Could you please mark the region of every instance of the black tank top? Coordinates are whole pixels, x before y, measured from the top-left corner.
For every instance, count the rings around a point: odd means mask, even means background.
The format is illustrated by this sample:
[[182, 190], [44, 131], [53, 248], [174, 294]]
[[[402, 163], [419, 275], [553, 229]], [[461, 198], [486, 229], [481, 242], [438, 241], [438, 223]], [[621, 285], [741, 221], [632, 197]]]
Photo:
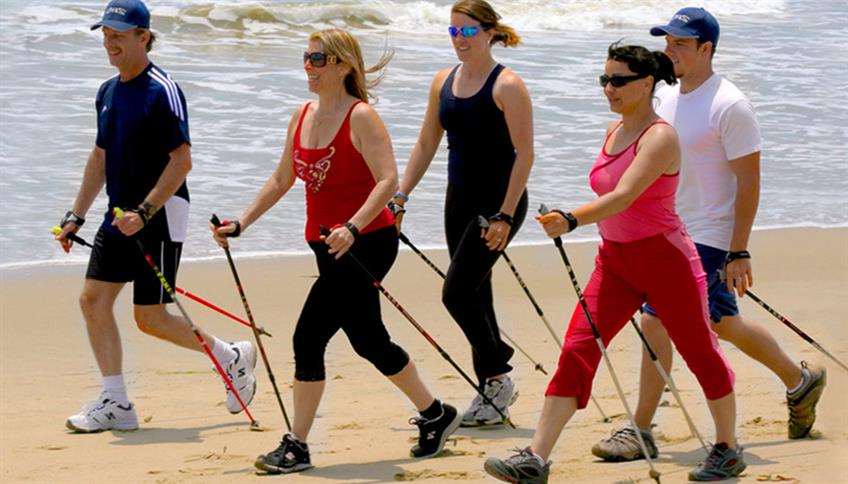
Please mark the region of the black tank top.
[[501, 196], [505, 194], [515, 159], [515, 150], [511, 140], [503, 112], [497, 106], [493, 98], [493, 86], [504, 65], [497, 64], [492, 71], [481, 89], [472, 96], [465, 98], [455, 97], [452, 88], [455, 74], [459, 66], [454, 67], [440, 91], [439, 119], [443, 129], [447, 132], [449, 153], [448, 180], [450, 184], [470, 190], [483, 189], [491, 193], [493, 191]]

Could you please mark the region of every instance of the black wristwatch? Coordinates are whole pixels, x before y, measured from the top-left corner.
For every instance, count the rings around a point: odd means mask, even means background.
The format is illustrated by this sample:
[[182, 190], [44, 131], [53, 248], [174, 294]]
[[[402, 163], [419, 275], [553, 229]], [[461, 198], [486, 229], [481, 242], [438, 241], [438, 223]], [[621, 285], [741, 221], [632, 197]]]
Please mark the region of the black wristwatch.
[[733, 261], [740, 259], [751, 259], [752, 257], [749, 251], [745, 250], [740, 251], [731, 251], [727, 252], [725, 259], [725, 265]]
[[353, 223], [348, 221], [343, 224], [344, 227], [348, 229], [353, 236], [354, 238], [354, 243], [358, 240], [360, 235], [359, 230]]
[[393, 199], [388, 202], [387, 206], [394, 216], [396, 217], [401, 214], [406, 212], [404, 206], [397, 203]]
[[79, 228], [83, 226], [85, 222], [85, 219], [74, 214], [72, 210], [68, 210], [64, 216], [61, 220], [59, 225], [62, 229], [67, 223], [71, 222], [75, 224]]
[[502, 212], [498, 212], [488, 218], [488, 222], [502, 221], [506, 223], [511, 227], [514, 225], [514, 221], [513, 217], [509, 215]]
[[555, 212], [559, 214], [567, 221], [568, 225], [568, 232], [570, 233], [578, 227], [578, 222], [575, 216], [570, 212], [565, 212], [561, 210], [557, 209], [553, 209], [552, 212]]

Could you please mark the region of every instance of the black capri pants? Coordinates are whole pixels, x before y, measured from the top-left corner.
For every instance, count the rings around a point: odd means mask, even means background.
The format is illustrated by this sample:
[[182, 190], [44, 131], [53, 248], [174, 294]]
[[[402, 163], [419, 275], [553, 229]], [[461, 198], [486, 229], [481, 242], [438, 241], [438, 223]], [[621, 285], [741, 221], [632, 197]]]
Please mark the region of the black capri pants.
[[[324, 357], [327, 344], [340, 328], [344, 331], [357, 354], [369, 361], [384, 375], [391, 376], [401, 371], [409, 361], [409, 356], [404, 350], [393, 342], [382, 320], [378, 290], [368, 276], [347, 254], [336, 261], [335, 254], [328, 254], [329, 247], [323, 242], [310, 241], [309, 245], [315, 254], [319, 275], [311, 289], [296, 325], [293, 340], [295, 363], [295, 378], [301, 382], [322, 381], [326, 379]], [[359, 239], [351, 248], [351, 252], [381, 282], [396, 259], [398, 248], [398, 237], [394, 225], [364, 234]]]
[[[442, 302], [463, 331], [472, 348], [472, 359], [476, 375], [481, 388], [488, 378], [509, 372], [512, 368], [508, 363], [514, 352], [513, 348], [502, 340], [494, 311], [491, 280], [491, 270], [502, 252], [489, 250], [484, 240], [480, 236], [480, 228], [477, 221], [478, 216], [489, 217], [498, 212], [503, 200], [503, 193], [482, 193], [448, 185], [445, 204], [445, 229], [451, 262], [443, 285]], [[515, 236], [525, 219], [528, 203], [528, 195], [525, 190], [513, 215], [514, 223], [509, 235], [510, 241]]]

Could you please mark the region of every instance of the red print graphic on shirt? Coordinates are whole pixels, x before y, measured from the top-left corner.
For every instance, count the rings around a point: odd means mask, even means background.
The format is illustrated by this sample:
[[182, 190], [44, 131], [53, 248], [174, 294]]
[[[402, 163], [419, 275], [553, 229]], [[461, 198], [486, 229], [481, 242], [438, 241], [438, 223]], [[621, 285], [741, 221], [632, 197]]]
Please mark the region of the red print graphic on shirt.
[[305, 182], [307, 189], [316, 194], [319, 192], [324, 182], [331, 167], [331, 159], [335, 153], [335, 147], [328, 147], [329, 154], [313, 163], [304, 162], [298, 158], [298, 152], [294, 155], [295, 168], [297, 176]]

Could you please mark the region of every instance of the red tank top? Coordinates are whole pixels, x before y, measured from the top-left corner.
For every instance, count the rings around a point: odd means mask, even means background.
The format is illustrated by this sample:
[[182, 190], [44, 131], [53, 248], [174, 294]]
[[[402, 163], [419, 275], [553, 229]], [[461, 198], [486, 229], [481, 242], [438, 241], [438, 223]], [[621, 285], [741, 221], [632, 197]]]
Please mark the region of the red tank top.
[[[626, 243], [650, 237], [683, 226], [675, 211], [675, 198], [678, 182], [678, 174], [668, 175], [663, 174], [640, 194], [638, 198], [625, 210], [598, 222], [599, 229], [602, 237], [610, 241]], [[636, 149], [641, 138], [653, 125], [665, 122], [658, 120], [647, 127], [632, 144], [617, 154], [611, 155], [607, 153], [606, 146], [609, 139], [618, 126], [606, 137], [602, 149], [590, 174], [590, 183], [593, 190], [599, 197], [613, 190], [636, 156]]]
[[[305, 231], [306, 241], [320, 241], [320, 226], [331, 227], [347, 222], [360, 208], [364, 203], [376, 184], [372, 174], [362, 156], [353, 145], [350, 138], [350, 118], [354, 107], [362, 101], [358, 101], [350, 108], [333, 140], [324, 148], [311, 149], [302, 147], [300, 140], [302, 123], [310, 103], [306, 103], [300, 116], [293, 141], [293, 166], [296, 176], [306, 183], [305, 193], [307, 213]], [[374, 220], [359, 231], [363, 234], [393, 225], [394, 219], [390, 211], [385, 207]]]

